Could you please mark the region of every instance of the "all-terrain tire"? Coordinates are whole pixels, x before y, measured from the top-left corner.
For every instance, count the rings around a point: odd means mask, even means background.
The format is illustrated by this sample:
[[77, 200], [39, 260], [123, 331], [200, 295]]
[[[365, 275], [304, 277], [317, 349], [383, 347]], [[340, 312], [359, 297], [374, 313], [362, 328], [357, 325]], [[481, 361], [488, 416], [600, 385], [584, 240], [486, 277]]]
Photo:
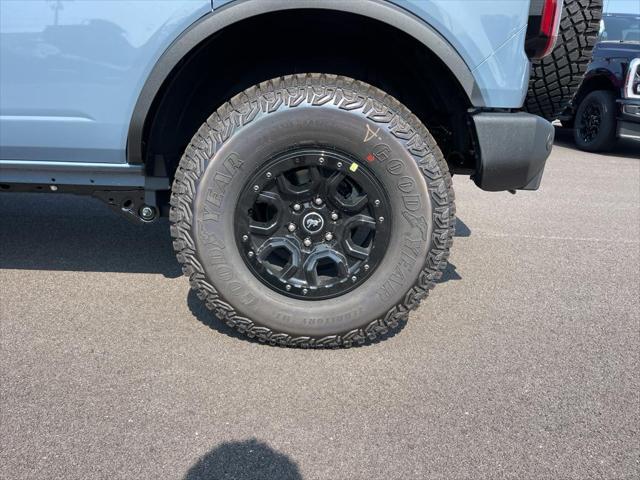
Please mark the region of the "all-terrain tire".
[[[248, 336], [273, 345], [304, 347], [348, 347], [375, 339], [398, 327], [428, 294], [446, 266], [454, 233], [455, 210], [452, 184], [446, 161], [428, 130], [409, 110], [392, 97], [372, 86], [346, 77], [324, 74], [299, 74], [274, 79], [249, 88], [220, 107], [195, 134], [180, 161], [172, 188], [170, 218], [174, 249], [192, 288], [209, 309], [229, 326]], [[252, 180], [266, 160], [264, 154], [283, 147], [277, 144], [288, 141], [303, 145], [329, 139], [348, 146], [361, 166], [392, 188], [387, 190], [395, 214], [392, 236], [382, 262], [365, 282], [346, 294], [326, 300], [309, 301], [280, 294], [259, 281], [241, 257], [241, 242], [233, 242], [234, 211], [242, 194], [242, 184]], [[408, 199], [404, 193], [415, 187], [415, 198]], [[415, 209], [417, 197], [423, 198], [419, 209]], [[376, 143], [385, 147], [372, 151]]]
[[550, 55], [540, 60], [533, 60], [532, 65], [532, 71], [525, 103], [525, 109], [529, 112], [543, 117], [551, 121], [556, 120], [574, 96], [578, 90], [592, 56], [592, 52], [597, 40], [599, 25], [602, 14], [603, 0], [564, 0], [564, 4], [556, 46]]

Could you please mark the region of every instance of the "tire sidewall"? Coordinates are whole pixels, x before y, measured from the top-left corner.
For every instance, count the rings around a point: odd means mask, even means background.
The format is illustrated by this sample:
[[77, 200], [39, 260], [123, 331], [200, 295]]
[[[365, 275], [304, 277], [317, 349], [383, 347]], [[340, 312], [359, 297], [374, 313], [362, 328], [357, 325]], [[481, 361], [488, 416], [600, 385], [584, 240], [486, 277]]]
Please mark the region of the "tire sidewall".
[[[404, 139], [393, 133], [393, 123], [379, 123], [368, 118], [361, 109], [345, 110], [333, 105], [301, 105], [293, 109], [283, 104], [277, 110], [259, 114], [249, 123], [237, 129], [220, 145], [197, 182], [193, 206], [194, 220], [192, 226], [195, 249], [206, 276], [218, 293], [238, 314], [270, 329], [293, 335], [321, 336], [350, 331], [380, 317], [384, 317], [388, 310], [401, 301], [421, 273], [425, 259], [432, 246], [432, 208], [428, 185], [418, 162], [426, 160], [411, 155]], [[367, 281], [347, 294], [327, 300], [305, 301], [287, 297], [265, 286], [248, 268], [240, 255], [234, 234], [234, 220], [238, 198], [249, 177], [270, 158], [287, 148], [331, 146], [349, 153], [357, 159], [359, 168], [367, 168], [384, 185], [392, 213], [392, 233], [385, 257]], [[430, 153], [427, 161], [436, 162]]]

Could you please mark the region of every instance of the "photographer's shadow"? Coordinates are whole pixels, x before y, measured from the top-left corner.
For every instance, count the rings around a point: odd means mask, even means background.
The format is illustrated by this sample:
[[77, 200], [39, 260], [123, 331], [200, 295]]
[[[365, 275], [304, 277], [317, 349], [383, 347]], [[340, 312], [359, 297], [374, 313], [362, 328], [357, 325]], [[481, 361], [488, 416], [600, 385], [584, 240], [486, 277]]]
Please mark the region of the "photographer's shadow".
[[200, 458], [189, 470], [183, 480], [304, 480], [296, 463], [286, 455], [276, 451], [266, 444], [254, 438], [240, 442], [224, 442]]

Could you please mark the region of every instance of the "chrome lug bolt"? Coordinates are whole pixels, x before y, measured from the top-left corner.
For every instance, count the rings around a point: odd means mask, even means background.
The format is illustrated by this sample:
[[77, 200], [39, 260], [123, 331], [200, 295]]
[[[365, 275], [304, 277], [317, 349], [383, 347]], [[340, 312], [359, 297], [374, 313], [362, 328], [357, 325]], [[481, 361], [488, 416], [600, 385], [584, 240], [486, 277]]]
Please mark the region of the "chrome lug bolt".
[[374, 201], [374, 205], [377, 207], [380, 206], [380, 202], [381, 204], [380, 200], [375, 199], [377, 200]]
[[322, 205], [323, 201], [320, 197], [317, 197], [314, 201], [315, 204], [319, 206]]
[[286, 290], [289, 291], [291, 290], [291, 285], [287, 284], [285, 287]]
[[300, 204], [297, 203], [293, 205], [293, 210], [297, 212], [301, 210], [301, 208], [302, 208]]
[[242, 239], [245, 243], [249, 238], [248, 235], [243, 235], [242, 238]]
[[322, 157], [320, 157], [318, 161], [319, 161], [320, 164], [323, 164], [324, 162], [324, 158]]
[[252, 258], [254, 256], [254, 252], [253, 251], [249, 251], [248, 254], [249, 258]]
[[258, 185], [254, 185], [253, 190], [255, 191], [259, 191], [260, 187]]
[[311, 246], [312, 242], [310, 238], [306, 237], [303, 241], [304, 246], [308, 247]]
[[331, 215], [331, 219], [334, 221], [338, 220], [339, 217], [337, 213], [336, 212], [332, 212]]
[[327, 232], [324, 237], [326, 241], [331, 241], [333, 238], [333, 234], [331, 232]]
[[365, 264], [364, 267], [365, 271], [369, 270], [369, 268], [370, 268], [368, 264]]
[[352, 282], [356, 282], [357, 281], [357, 277], [356, 276], [352, 276], [351, 278]]
[[147, 221], [152, 220], [155, 216], [155, 210], [153, 207], [145, 205], [140, 210], [140, 215], [142, 219]]
[[378, 219], [381, 224], [384, 220], [384, 217], [380, 216], [382, 217], [378, 217], [380, 218]]
[[294, 232], [296, 229], [296, 225], [292, 223], [290, 223], [287, 228], [288, 228], [289, 233], [290, 232]]
[[338, 162], [337, 164], [337, 168], [342, 168], [342, 162]]
[[272, 177], [272, 173], [271, 172], [267, 172], [266, 175], [267, 178], [271, 178]]
[[308, 291], [306, 288], [302, 290], [303, 295], [305, 295], [309, 292]]

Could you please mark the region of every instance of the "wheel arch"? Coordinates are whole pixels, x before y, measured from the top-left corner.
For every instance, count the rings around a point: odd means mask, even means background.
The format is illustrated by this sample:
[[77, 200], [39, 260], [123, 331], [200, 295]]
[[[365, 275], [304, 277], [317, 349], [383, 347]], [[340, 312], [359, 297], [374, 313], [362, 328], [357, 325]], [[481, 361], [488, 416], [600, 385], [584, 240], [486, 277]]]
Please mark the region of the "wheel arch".
[[129, 163], [136, 164], [145, 163], [145, 135], [155, 107], [163, 100], [163, 90], [189, 57], [194, 55], [202, 45], [215, 38], [230, 27], [267, 14], [308, 10], [352, 14], [374, 21], [407, 35], [426, 48], [447, 68], [451, 75], [457, 82], [469, 105], [483, 106], [484, 102], [479, 88], [468, 66], [452, 45], [431, 26], [404, 9], [380, 0], [367, 1], [317, 0], [236, 0], [206, 15], [193, 24], [172, 43], [156, 63], [146, 81], [136, 102], [129, 125], [127, 143], [127, 158]]
[[619, 97], [619, 89], [616, 87], [614, 79], [610, 78], [610, 73], [602, 73], [597, 73], [592, 75], [588, 75], [584, 80], [575, 96], [574, 105], [576, 109], [584, 98], [590, 93], [597, 90], [613, 91]]

